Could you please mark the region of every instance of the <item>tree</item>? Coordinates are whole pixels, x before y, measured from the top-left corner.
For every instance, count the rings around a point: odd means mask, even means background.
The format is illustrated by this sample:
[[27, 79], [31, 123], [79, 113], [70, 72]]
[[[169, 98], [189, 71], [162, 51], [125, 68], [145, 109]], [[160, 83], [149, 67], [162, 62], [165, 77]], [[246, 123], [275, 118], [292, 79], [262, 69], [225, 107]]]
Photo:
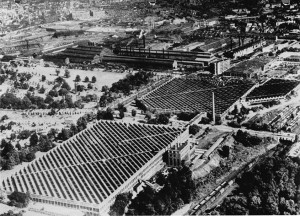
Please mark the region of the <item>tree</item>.
[[19, 108], [24, 109], [29, 109], [32, 105], [32, 103], [30, 99], [25, 95], [22, 100], [21, 105], [21, 107]]
[[84, 91], [84, 87], [85, 89], [84, 85], [77, 85], [76, 88], [77, 91], [80, 92]]
[[48, 94], [53, 97], [58, 97], [58, 92], [55, 90], [50, 90]]
[[63, 77], [60, 77], [60, 76], [56, 78], [55, 81], [55, 82], [58, 84], [54, 86], [53, 89], [57, 88], [58, 86], [65, 82], [66, 82]]
[[75, 106], [73, 102], [72, 97], [71, 95], [66, 95], [65, 97], [65, 101], [67, 105], [68, 108], [74, 108]]
[[165, 124], [165, 125], [169, 123], [169, 119], [170, 115], [168, 114], [159, 114], [157, 118], [157, 124]]
[[76, 75], [75, 82], [80, 82], [81, 80], [80, 76], [78, 75]]
[[66, 129], [63, 128], [59, 134], [58, 135], [58, 139], [65, 141], [65, 140], [69, 139], [71, 135], [70, 134], [70, 130]]
[[45, 89], [43, 85], [39, 90], [40, 95], [41, 94], [44, 94], [45, 93]]
[[195, 135], [200, 131], [200, 127], [197, 125], [194, 124], [190, 126], [189, 129], [189, 133], [193, 135]]
[[41, 79], [43, 83], [46, 79], [46, 76], [44, 75], [42, 75], [42, 79]]
[[262, 139], [258, 137], [254, 136], [252, 136], [247, 132], [245, 131], [244, 133], [242, 130], [238, 130], [238, 131], [234, 137], [236, 141], [237, 141], [243, 144], [244, 146], [249, 147], [253, 146], [258, 145], [262, 142]]
[[123, 119], [125, 115], [124, 116], [124, 111], [122, 110], [120, 110], [119, 113], [120, 118]]
[[32, 86], [30, 86], [28, 91], [33, 92], [34, 92], [35, 88]]
[[248, 214], [247, 206], [247, 202], [246, 197], [232, 196], [233, 197], [225, 198], [223, 206], [224, 210], [223, 210], [225, 214], [230, 215], [244, 215]]
[[166, 183], [166, 179], [165, 175], [162, 174], [162, 172], [158, 172], [156, 180], [156, 183], [162, 186]]
[[12, 169], [14, 165], [12, 161], [11, 162], [10, 158], [6, 160], [5, 159], [3, 166], [2, 164], [2, 169], [5, 170], [12, 170]]
[[14, 140], [16, 138], [16, 134], [15, 133], [11, 133], [10, 138], [12, 140]]
[[17, 142], [16, 147], [19, 151], [21, 150], [21, 146], [19, 142]]
[[67, 89], [63, 88], [61, 88], [58, 92], [60, 96], [65, 96], [69, 93]]
[[145, 114], [145, 118], [149, 121], [150, 119], [151, 121], [152, 115], [148, 110]]
[[70, 91], [71, 89], [70, 85], [65, 81], [65, 83], [64, 81], [61, 87], [62, 88], [66, 89], [66, 90]]
[[67, 79], [68, 78], [70, 77], [70, 71], [67, 69], [66, 68], [64, 75]]
[[15, 191], [6, 197], [10, 198], [8, 199], [10, 200], [9, 205], [11, 206], [15, 206], [20, 208], [24, 208], [28, 206], [30, 199], [30, 194], [28, 193], [24, 193], [16, 191]]
[[135, 117], [137, 113], [138, 112], [134, 109], [132, 109], [132, 116]]
[[26, 155], [26, 160], [29, 162], [33, 161], [36, 157], [35, 154], [36, 153], [31, 152]]
[[55, 139], [57, 132], [57, 130], [53, 128], [51, 128], [47, 134], [47, 135], [50, 140]]
[[49, 94], [48, 94], [45, 99], [44, 102], [48, 104], [50, 104], [54, 101], [53, 97]]
[[77, 126], [75, 124], [71, 124], [70, 129], [72, 135], [74, 135], [78, 133], [79, 132]]
[[1, 143], [0, 148], [4, 148], [8, 143], [4, 138], [1, 140]]
[[123, 105], [125, 104], [119, 103], [118, 106], [118, 110], [120, 111], [127, 112], [127, 108]]
[[37, 146], [38, 141], [38, 137], [36, 133], [36, 132], [32, 134], [30, 138], [30, 146]]
[[4, 121], [8, 119], [9, 119], [7, 115], [3, 115], [0, 120], [0, 122]]
[[157, 192], [150, 187], [146, 186], [143, 191], [142, 191], [133, 199], [128, 207], [129, 211], [126, 214], [135, 215], [143, 215], [147, 214], [156, 215], [170, 215], [184, 204], [190, 201], [194, 192], [195, 188], [194, 180], [192, 178], [192, 174], [191, 170], [187, 167], [183, 166], [183, 167], [177, 169], [173, 169], [169, 171], [169, 175], [165, 178], [162, 174], [158, 174], [157, 183], [165, 186]]
[[114, 120], [114, 118], [112, 110], [108, 109], [105, 111], [100, 111], [100, 109], [97, 113], [97, 120], [103, 119], [104, 120]]
[[96, 77], [94, 75], [92, 78], [92, 83], [96, 83]]
[[8, 158], [10, 154], [13, 154], [11, 153], [15, 150], [13, 144], [12, 146], [11, 142], [3, 142], [3, 145], [1, 142], [1, 146], [4, 145], [3, 150], [1, 152], [1, 156], [7, 158]]
[[51, 140], [49, 140], [48, 136], [44, 135], [42, 135], [41, 137], [40, 135], [39, 142], [39, 147], [40, 151], [45, 152], [46, 152], [52, 149], [54, 146]]
[[89, 78], [86, 76], [84, 80], [84, 82], [89, 82]]
[[59, 76], [60, 72], [60, 70], [58, 69], [55, 70], [57, 76]]
[[85, 129], [86, 129], [87, 125], [87, 121], [86, 118], [82, 117], [80, 117], [77, 121], [77, 127], [79, 131], [81, 131]]
[[103, 85], [105, 86], [102, 86], [102, 92], [108, 92], [109, 90], [108, 86], [107, 85]]
[[207, 117], [202, 117], [201, 122], [203, 124], [208, 124], [212, 121]]
[[110, 208], [109, 215], [114, 216], [120, 215], [124, 215], [126, 206], [128, 205], [132, 197], [132, 194], [130, 193], [122, 193], [117, 195], [114, 203]]
[[74, 106], [81, 109], [83, 107], [82, 102], [81, 100], [78, 100], [74, 102]]
[[189, 121], [193, 119], [198, 113], [198, 112], [191, 113], [187, 112], [182, 112], [178, 114], [177, 115], [177, 119], [180, 120], [185, 121]]
[[87, 88], [89, 89], [93, 89], [93, 85], [90, 83], [88, 83]]

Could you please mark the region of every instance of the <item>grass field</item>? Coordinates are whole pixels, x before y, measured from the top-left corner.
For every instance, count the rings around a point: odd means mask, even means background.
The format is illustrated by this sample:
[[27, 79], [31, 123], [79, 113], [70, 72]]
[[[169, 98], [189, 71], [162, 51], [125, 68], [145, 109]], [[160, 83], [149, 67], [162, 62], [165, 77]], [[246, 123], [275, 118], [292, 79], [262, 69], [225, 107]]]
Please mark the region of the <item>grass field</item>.
[[[93, 76], [95, 76], [97, 80], [94, 86], [100, 90], [101, 90], [102, 86], [106, 85], [110, 86], [115, 82], [125, 77], [127, 73], [123, 73], [105, 72], [101, 69], [92, 71], [88, 71], [75, 69], [68, 69], [70, 72], [70, 77], [65, 79], [64, 75], [65, 71], [64, 69], [60, 69], [61, 72], [60, 72], [59, 76], [62, 76], [68, 83], [71, 87], [74, 87], [74, 81], [76, 76], [80, 75], [82, 82], [86, 76], [91, 80]], [[37, 67], [20, 67], [18, 68], [19, 72], [30, 72], [37, 73], [37, 75], [32, 77], [30, 81], [36, 82], [40, 82], [41, 80], [41, 76], [45, 74], [47, 81], [53, 81], [57, 78], [56, 71], [55, 73], [56, 69], [57, 68], [36, 66]], [[80, 82], [79, 84], [87, 85], [87, 83]]]

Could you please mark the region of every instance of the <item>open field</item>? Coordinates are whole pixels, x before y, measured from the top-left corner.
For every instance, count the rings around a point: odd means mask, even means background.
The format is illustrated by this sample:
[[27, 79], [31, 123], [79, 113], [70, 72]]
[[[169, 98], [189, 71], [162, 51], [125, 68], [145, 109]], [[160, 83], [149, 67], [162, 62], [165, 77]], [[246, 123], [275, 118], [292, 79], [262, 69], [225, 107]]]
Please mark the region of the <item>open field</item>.
[[[102, 69], [100, 69], [92, 71], [88, 71], [76, 69], [68, 69], [70, 72], [70, 77], [68, 78], [64, 78], [72, 88], [74, 85], [75, 76], [80, 75], [82, 82], [86, 76], [91, 80], [92, 77], [95, 76], [97, 80], [95, 84], [94, 85], [96, 88], [101, 90], [102, 86], [106, 85], [110, 86], [115, 82], [125, 77], [127, 73], [122, 73], [106, 72]], [[44, 75], [46, 76], [46, 80], [52, 82], [57, 78], [56, 71], [55, 73], [56, 68], [48, 67], [37, 66], [33, 68], [23, 67], [19, 67], [19, 72], [28, 72], [37, 73], [37, 76], [33, 76], [30, 81], [36, 82], [40, 82], [41, 80], [41, 76]], [[60, 72], [59, 76], [64, 76], [65, 70], [60, 68]], [[86, 84], [86, 83], [80, 82], [79, 84], [87, 85]]]

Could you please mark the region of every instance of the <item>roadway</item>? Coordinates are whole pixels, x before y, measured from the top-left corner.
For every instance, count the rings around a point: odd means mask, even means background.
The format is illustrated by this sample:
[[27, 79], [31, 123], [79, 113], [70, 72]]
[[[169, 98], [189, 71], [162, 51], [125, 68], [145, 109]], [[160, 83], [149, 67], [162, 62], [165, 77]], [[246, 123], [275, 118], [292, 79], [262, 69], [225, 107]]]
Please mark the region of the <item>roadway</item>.
[[292, 133], [287, 133], [281, 132], [277, 133], [266, 131], [257, 131], [249, 129], [243, 128], [235, 128], [224, 125], [216, 125], [212, 126], [208, 125], [198, 124], [199, 126], [203, 128], [207, 127], [211, 127], [218, 130], [228, 132], [236, 132], [239, 130], [241, 130], [250, 134], [254, 136], [265, 137], [272, 137], [277, 139], [277, 140], [281, 139], [295, 141], [296, 137], [296, 134]]

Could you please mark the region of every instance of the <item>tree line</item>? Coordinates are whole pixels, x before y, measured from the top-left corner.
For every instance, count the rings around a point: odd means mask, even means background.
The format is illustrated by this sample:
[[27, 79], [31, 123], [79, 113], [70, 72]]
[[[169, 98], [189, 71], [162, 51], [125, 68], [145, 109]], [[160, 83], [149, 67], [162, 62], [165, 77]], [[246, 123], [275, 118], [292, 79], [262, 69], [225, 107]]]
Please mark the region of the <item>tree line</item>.
[[135, 89], [135, 88], [139, 88], [140, 86], [148, 84], [153, 76], [154, 76], [153, 72], [140, 71], [134, 74], [128, 74], [125, 78], [120, 80], [117, 82], [113, 83], [111, 89], [106, 86], [101, 90], [105, 93], [101, 96], [99, 103], [100, 107], [104, 107], [108, 104], [114, 101], [117, 97], [116, 95], [121, 93], [127, 96], [131, 93], [129, 92]]
[[277, 156], [269, 156], [263, 162], [259, 164], [252, 170], [245, 173], [236, 181], [239, 186], [233, 193], [233, 194], [226, 198], [220, 207], [216, 209], [214, 213], [224, 215], [287, 215], [300, 215], [299, 196], [299, 192], [297, 192], [300, 185], [300, 169], [299, 162], [295, 161], [289, 157], [282, 155]]
[[139, 193], [135, 198], [131, 200], [131, 195], [127, 193], [118, 195], [115, 202], [111, 207], [109, 214], [112, 215], [123, 215], [126, 207], [128, 204], [128, 210], [124, 215], [169, 215], [184, 205], [190, 202], [192, 198], [193, 192], [195, 188], [194, 182], [192, 178], [192, 174], [191, 170], [187, 167], [183, 166], [178, 169], [171, 169], [168, 176], [164, 176], [161, 172], [157, 178], [157, 183], [164, 187], [160, 190], [156, 191], [149, 186], [145, 186], [144, 190]]

